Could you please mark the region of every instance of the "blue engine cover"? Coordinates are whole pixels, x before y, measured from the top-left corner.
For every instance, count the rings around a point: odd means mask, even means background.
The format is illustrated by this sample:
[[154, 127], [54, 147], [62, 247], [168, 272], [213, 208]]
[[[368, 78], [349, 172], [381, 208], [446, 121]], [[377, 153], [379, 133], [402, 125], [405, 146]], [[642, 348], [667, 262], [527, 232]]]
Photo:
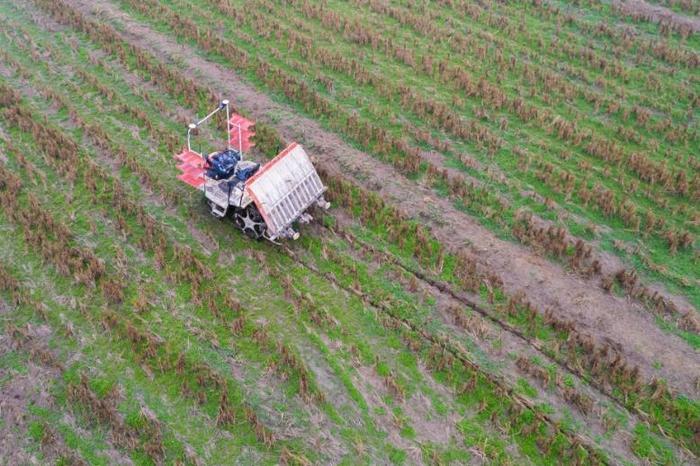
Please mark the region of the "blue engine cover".
[[238, 180], [244, 182], [254, 174], [256, 173], [260, 166], [260, 164], [249, 161], [244, 161], [239, 165], [235, 175]]
[[240, 154], [238, 151], [231, 149], [227, 149], [212, 156], [208, 159], [209, 164], [209, 168], [207, 172], [207, 177], [217, 180], [228, 178], [232, 176], [238, 163], [241, 159]]

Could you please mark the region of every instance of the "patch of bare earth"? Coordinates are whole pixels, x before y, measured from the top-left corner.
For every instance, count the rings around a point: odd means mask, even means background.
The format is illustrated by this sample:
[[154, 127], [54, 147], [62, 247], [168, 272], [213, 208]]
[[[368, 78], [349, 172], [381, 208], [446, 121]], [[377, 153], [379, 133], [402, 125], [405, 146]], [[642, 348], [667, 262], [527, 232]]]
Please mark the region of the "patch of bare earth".
[[[7, 333], [0, 334], [0, 359], [17, 350], [31, 355], [29, 361], [20, 369], [0, 365], [0, 465], [53, 464], [62, 459], [69, 464], [79, 465], [86, 464], [77, 452], [66, 445], [64, 440], [54, 425], [45, 425], [43, 436], [39, 441], [40, 453], [30, 439], [28, 429], [34, 417], [27, 409], [32, 406], [49, 409], [56, 409], [55, 401], [50, 392], [53, 383], [62, 376], [63, 365], [49, 349], [48, 344], [52, 331], [48, 325], [29, 325], [22, 327], [22, 346]], [[107, 448], [97, 453], [107, 460], [109, 464], [120, 465], [132, 465], [131, 460], [118, 451], [111, 442], [106, 441]], [[62, 422], [69, 426], [76, 434], [86, 436], [91, 435], [77, 424], [74, 417], [70, 413], [64, 413]], [[9, 310], [0, 299], [0, 317], [10, 318]]]
[[[286, 137], [303, 143], [327, 171], [350, 178], [369, 189], [375, 190], [387, 201], [429, 226], [440, 241], [454, 251], [472, 246], [481, 263], [501, 277], [508, 292], [524, 291], [531, 303], [541, 310], [552, 308], [556, 317], [571, 319], [581, 331], [589, 333], [597, 339], [615, 344], [646, 378], [661, 377], [667, 380], [672, 388], [685, 393], [693, 393], [696, 379], [700, 376], [700, 367], [697, 363], [697, 353], [681, 339], [662, 331], [656, 323], [654, 317], [639, 304], [607, 293], [587, 280], [568, 272], [561, 266], [536, 255], [525, 247], [499, 239], [472, 217], [456, 209], [451, 202], [438, 196], [430, 189], [404, 177], [393, 168], [350, 146], [337, 135], [324, 130], [318, 122], [297, 114], [287, 106], [277, 103], [242, 80], [235, 72], [200, 57], [193, 48], [182, 44], [133, 19], [114, 5], [106, 1], [69, 0], [71, 4], [90, 16], [119, 23], [124, 39], [151, 52], [163, 61], [184, 63], [180, 71], [203, 82], [223, 95], [229, 96], [234, 104], [246, 109], [256, 120], [271, 123]], [[271, 115], [284, 117], [271, 122]]]
[[353, 382], [367, 403], [370, 409], [376, 412], [371, 414], [378, 428], [387, 434], [387, 442], [395, 447], [399, 448], [407, 453], [413, 464], [424, 464], [421, 451], [416, 444], [401, 435], [402, 426], [400, 422], [393, 413], [391, 407], [387, 405], [383, 398], [390, 395], [384, 383], [373, 367], [357, 366]]
[[[0, 365], [0, 464], [14, 465], [21, 464], [41, 464], [27, 433], [32, 417], [27, 408], [33, 406], [48, 408], [52, 405], [52, 398], [48, 391], [52, 381], [57, 375], [55, 371], [29, 361], [26, 365], [26, 369], [20, 370]], [[0, 358], [4, 358], [14, 351], [9, 335], [3, 334], [0, 337]]]
[[[526, 379], [530, 385], [538, 388], [536, 402], [558, 408], [555, 417], [562, 420], [562, 413], [569, 413], [580, 426], [584, 426], [587, 435], [601, 439], [601, 445], [618, 457], [634, 463], [634, 457], [629, 447], [629, 440], [633, 435], [632, 430], [640, 420], [623, 406], [603, 392], [581, 380], [577, 374], [560, 365], [529, 340], [500, 326], [475, 312], [467, 315], [468, 307], [449, 293], [423, 280], [411, 280], [393, 271], [386, 271], [386, 278], [402, 285], [408, 293], [418, 297], [417, 301], [425, 303], [432, 299], [435, 319], [442, 321], [459, 340], [473, 343], [488, 359], [492, 367], [514, 388], [520, 379]], [[439, 437], [452, 432], [458, 419], [453, 419], [452, 423], [439, 422], [437, 426], [433, 426], [429, 416], [412, 416], [425, 411], [420, 406], [430, 399], [413, 400], [403, 405], [407, 414], [412, 418], [419, 440], [422, 432], [428, 435], [423, 440], [428, 440], [436, 432]], [[538, 359], [557, 368], [557, 376], [552, 378], [547, 370], [538, 371], [539, 378], [518, 368], [516, 356], [531, 360]], [[628, 424], [610, 432], [606, 420], [608, 406], [613, 406], [631, 420]], [[356, 260], [374, 261], [375, 274], [380, 273], [379, 267], [380, 257], [372, 258], [370, 254], [354, 251]], [[355, 221], [340, 212], [336, 217], [338, 224], [345, 228], [353, 226]], [[566, 388], [563, 382], [564, 375], [574, 381], [574, 388]], [[478, 296], [462, 294], [471, 301], [478, 301]], [[575, 401], [583, 401], [576, 405], [572, 395], [581, 396]], [[445, 443], [437, 438], [432, 438], [432, 442]], [[686, 455], [680, 450], [676, 453], [682, 458]], [[461, 316], [459, 321], [456, 314]]]
[[613, 4], [619, 8], [623, 13], [642, 17], [653, 22], [660, 23], [667, 23], [672, 25], [679, 29], [684, 29], [691, 32], [696, 33], [700, 30], [700, 18], [687, 16], [675, 12], [663, 6], [649, 3], [643, 0], [614, 0]]
[[[231, 373], [235, 379], [241, 382], [241, 387], [247, 391], [247, 395], [252, 399], [257, 399], [261, 402], [256, 408], [266, 426], [273, 431], [277, 439], [303, 438], [305, 443], [323, 455], [329, 463], [336, 464], [347, 452], [345, 445], [334, 435], [332, 424], [326, 415], [317, 406], [304, 403], [298, 398], [290, 399], [276, 388], [278, 383], [269, 371], [264, 373], [257, 381], [255, 387], [250, 388], [251, 369], [248, 362], [243, 362], [234, 358], [229, 358]], [[276, 408], [280, 406], [292, 406], [294, 410], [298, 409], [306, 411], [308, 415], [309, 426], [298, 425], [294, 417]]]
[[[23, 328], [24, 337], [28, 343], [20, 348], [10, 334], [4, 333], [0, 334], [0, 359], [9, 357], [15, 352], [37, 354], [17, 368], [0, 364], [0, 464], [14, 465], [19, 464], [40, 464], [45, 461], [57, 459], [58, 453], [66, 450], [61, 439], [54, 435], [41, 439], [41, 455], [27, 433], [34, 416], [29, 411], [29, 407], [52, 408], [55, 401], [49, 392], [54, 380], [60, 376], [60, 369], [44, 363], [42, 357], [37, 353], [32, 353], [29, 348], [40, 348], [47, 355], [46, 343], [52, 331], [47, 325], [29, 325]], [[11, 318], [10, 309], [0, 299], [0, 316]]]

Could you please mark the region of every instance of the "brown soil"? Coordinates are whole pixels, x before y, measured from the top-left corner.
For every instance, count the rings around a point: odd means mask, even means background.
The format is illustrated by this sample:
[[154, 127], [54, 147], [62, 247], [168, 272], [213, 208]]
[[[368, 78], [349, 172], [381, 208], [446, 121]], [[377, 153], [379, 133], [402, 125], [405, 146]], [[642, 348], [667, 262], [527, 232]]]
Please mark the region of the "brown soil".
[[381, 378], [372, 367], [358, 366], [356, 372], [361, 378], [354, 377], [353, 383], [361, 393], [371, 410], [381, 410], [383, 414], [375, 414], [372, 416], [378, 428], [388, 434], [387, 442], [394, 446], [399, 448], [407, 453], [411, 464], [424, 464], [421, 451], [414, 442], [401, 436], [401, 431], [402, 425], [392, 412], [392, 408], [386, 404], [383, 398], [391, 395], [388, 392]]
[[691, 17], [680, 14], [662, 6], [648, 3], [643, 0], [615, 0], [613, 3], [626, 13], [636, 15], [640, 14], [654, 22], [661, 23], [669, 23], [678, 28], [684, 28], [694, 33], [700, 32], [700, 18], [696, 17]]
[[[136, 21], [107, 1], [70, 0], [72, 4], [87, 14], [117, 22], [124, 28], [124, 39], [146, 49], [166, 62], [178, 61], [188, 64], [180, 70], [230, 97], [233, 104], [246, 109], [256, 120], [269, 122], [276, 116], [274, 125], [286, 138], [304, 143], [327, 170], [352, 178], [366, 187], [377, 191], [389, 202], [429, 225], [440, 240], [454, 250], [472, 246], [483, 264], [501, 276], [508, 291], [524, 290], [531, 302], [541, 309], [551, 307], [559, 317], [571, 318], [582, 331], [589, 332], [601, 340], [616, 343], [624, 352], [629, 361], [639, 366], [642, 374], [648, 378], [656, 376], [665, 378], [673, 388], [685, 393], [694, 393], [695, 380], [700, 376], [700, 367], [697, 363], [697, 353], [679, 338], [664, 332], [657, 326], [653, 318], [640, 304], [608, 294], [588, 281], [567, 272], [560, 266], [540, 257], [523, 247], [497, 238], [473, 218], [455, 209], [450, 202], [439, 197], [431, 190], [403, 177], [392, 168], [347, 144], [337, 135], [324, 130], [316, 121], [297, 115], [287, 106], [274, 102], [266, 95], [244, 82], [230, 70], [199, 57], [194, 50]], [[660, 370], [653, 367], [658, 361], [662, 364]]]
[[[27, 406], [34, 405], [47, 408], [51, 405], [52, 399], [47, 389], [54, 375], [51, 370], [31, 363], [26, 364], [26, 373], [19, 373], [11, 368], [0, 366], [0, 381], [10, 379], [5, 382], [0, 383], [0, 464], [41, 464], [39, 460], [27, 435], [27, 430], [31, 417], [27, 411]], [[0, 335], [0, 359], [13, 351], [7, 335]]]
[[[61, 369], [30, 360], [26, 364], [26, 369], [19, 371], [0, 364], [0, 465], [53, 464], [61, 457], [75, 459], [80, 457], [77, 453], [65, 445], [63, 438], [53, 428], [53, 434], [48, 441], [40, 440], [41, 454], [36, 451], [36, 447], [27, 434], [29, 425], [33, 417], [26, 409], [30, 406], [55, 409], [54, 398], [49, 392], [52, 385], [61, 375]], [[52, 331], [48, 325], [30, 325], [27, 329], [30, 340], [29, 347], [17, 350], [9, 335], [0, 332], [0, 359], [15, 351], [23, 352], [35, 348], [48, 352], [48, 344]], [[106, 441], [106, 448], [98, 453], [111, 464], [120, 465], [133, 465], [132, 461], [114, 447], [110, 441]], [[83, 431], [71, 414], [65, 413], [62, 421], [80, 436]], [[10, 309], [0, 299], [0, 317], [11, 320]]]
[[416, 432], [416, 439], [420, 442], [430, 442], [435, 444], [446, 445], [456, 432], [456, 422], [459, 418], [453, 413], [453, 417], [446, 419], [442, 419], [436, 416], [431, 402], [429, 398], [422, 394], [415, 394], [411, 399], [407, 400], [403, 406], [405, 414], [409, 417]]
[[[42, 462], [34, 451], [35, 447], [26, 433], [32, 418], [31, 414], [26, 410], [30, 406], [37, 406], [43, 408], [50, 408], [53, 404], [53, 399], [48, 390], [55, 378], [59, 376], [59, 371], [28, 361], [21, 371], [0, 363], [0, 464], [12, 465], [17, 464], [39, 464]], [[0, 336], [0, 360], [16, 351], [14, 344], [10, 336], [2, 332]], [[45, 340], [51, 330], [46, 326], [30, 327], [30, 336], [38, 341]], [[0, 317], [11, 318], [8, 307], [0, 299]]]
[[[261, 419], [274, 433], [277, 439], [304, 438], [305, 443], [320, 452], [332, 463], [337, 463], [341, 457], [347, 453], [344, 444], [333, 435], [328, 417], [317, 406], [305, 404], [299, 399], [289, 399], [277, 389], [279, 385], [274, 376], [268, 372], [258, 379], [255, 392], [246, 394], [252, 399], [258, 399], [262, 401], [255, 409], [260, 412]], [[250, 361], [244, 363], [234, 358], [229, 358], [231, 373], [241, 383], [241, 387], [247, 387], [250, 375]], [[293, 416], [288, 416], [274, 407], [282, 405], [296, 408], [308, 412], [309, 426], [301, 426], [295, 423]]]
[[[519, 379], [525, 379], [534, 387], [539, 387], [537, 401], [548, 404], [564, 411], [568, 407], [574, 419], [582, 426], [586, 426], [586, 432], [592, 437], [597, 436], [602, 439], [606, 451], [614, 452], [616, 457], [635, 462], [628, 448], [629, 439], [633, 436], [632, 431], [639, 420], [635, 415], [604, 393], [580, 379], [578, 375], [563, 367], [557, 367], [557, 373], [562, 377], [567, 376], [574, 380], [577, 392], [592, 400], [593, 408], [589, 413], [584, 413], [574, 407], [564, 398], [560, 387], [556, 386], [555, 379], [546, 384], [540, 379], [529, 376], [517, 368], [514, 355], [523, 356], [529, 359], [538, 358], [546, 364], [558, 364], [527, 341], [515, 334], [503, 329], [491, 321], [473, 312], [467, 328], [456, 326], [450, 309], [468, 310], [464, 304], [450, 295], [425, 281], [419, 280], [413, 284], [414, 294], [420, 296], [424, 302], [427, 296], [434, 298], [435, 316], [447, 325], [451, 332], [462, 341], [472, 341], [487, 356], [492, 366], [511, 386], [515, 386]], [[605, 424], [606, 408], [609, 404], [628, 416], [631, 422], [605, 437], [607, 429]], [[428, 421], [421, 425], [428, 427], [427, 434], [423, 439], [438, 443], [438, 438], [450, 431], [449, 423], [441, 423], [439, 429], [430, 428], [432, 423]], [[422, 412], [421, 403], [429, 400], [413, 400], [404, 404], [406, 413], [414, 420], [411, 414]], [[355, 222], [343, 213], [336, 215], [336, 219], [342, 227], [348, 227]], [[396, 276], [393, 279], [407, 288], [408, 285], [403, 278]], [[366, 253], [360, 258], [356, 252], [358, 260], [372, 260]], [[682, 458], [686, 454], [679, 449], [676, 453]], [[478, 300], [477, 296], [466, 296], [471, 300]], [[323, 229], [319, 228], [319, 234], [323, 234]], [[381, 261], [381, 257], [376, 257], [375, 261]], [[431, 379], [430, 375], [426, 374], [426, 379]], [[437, 432], [437, 438], [431, 438]], [[451, 419], [455, 424], [458, 419]]]

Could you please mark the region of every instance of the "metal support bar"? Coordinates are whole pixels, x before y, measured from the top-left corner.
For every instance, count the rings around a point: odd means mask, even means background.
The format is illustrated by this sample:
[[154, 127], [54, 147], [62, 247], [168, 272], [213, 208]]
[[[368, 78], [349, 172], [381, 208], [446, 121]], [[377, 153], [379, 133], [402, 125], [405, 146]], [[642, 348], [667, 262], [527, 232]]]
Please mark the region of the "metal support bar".
[[230, 130], [231, 132], [230, 123], [230, 118], [228, 100], [225, 100], [226, 111], [227, 131], [227, 149], [231, 149], [230, 144]]
[[237, 124], [238, 128], [239, 148], [239, 152], [241, 156], [241, 160], [243, 159], [242, 144], [242, 133], [241, 124], [239, 123]]
[[[188, 150], [192, 151], [191, 146], [191, 132], [202, 124], [208, 120], [214, 115], [220, 111], [225, 108], [227, 116], [227, 147], [230, 148], [230, 131], [229, 108], [229, 100], [222, 100], [218, 107], [202, 119], [195, 123], [191, 123], [188, 125], [187, 138], [187, 142]], [[203, 159], [205, 157], [203, 153], [202, 155]]]

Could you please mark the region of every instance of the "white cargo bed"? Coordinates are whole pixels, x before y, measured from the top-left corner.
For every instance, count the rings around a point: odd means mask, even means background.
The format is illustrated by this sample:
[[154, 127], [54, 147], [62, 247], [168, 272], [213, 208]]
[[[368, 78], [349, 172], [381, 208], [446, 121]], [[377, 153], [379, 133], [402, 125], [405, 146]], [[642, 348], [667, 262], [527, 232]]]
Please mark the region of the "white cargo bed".
[[246, 191], [257, 207], [266, 222], [270, 239], [274, 239], [294, 222], [306, 210], [321, 197], [325, 189], [316, 171], [304, 149], [296, 143], [292, 143], [272, 160], [266, 164], [252, 177], [246, 183]]

